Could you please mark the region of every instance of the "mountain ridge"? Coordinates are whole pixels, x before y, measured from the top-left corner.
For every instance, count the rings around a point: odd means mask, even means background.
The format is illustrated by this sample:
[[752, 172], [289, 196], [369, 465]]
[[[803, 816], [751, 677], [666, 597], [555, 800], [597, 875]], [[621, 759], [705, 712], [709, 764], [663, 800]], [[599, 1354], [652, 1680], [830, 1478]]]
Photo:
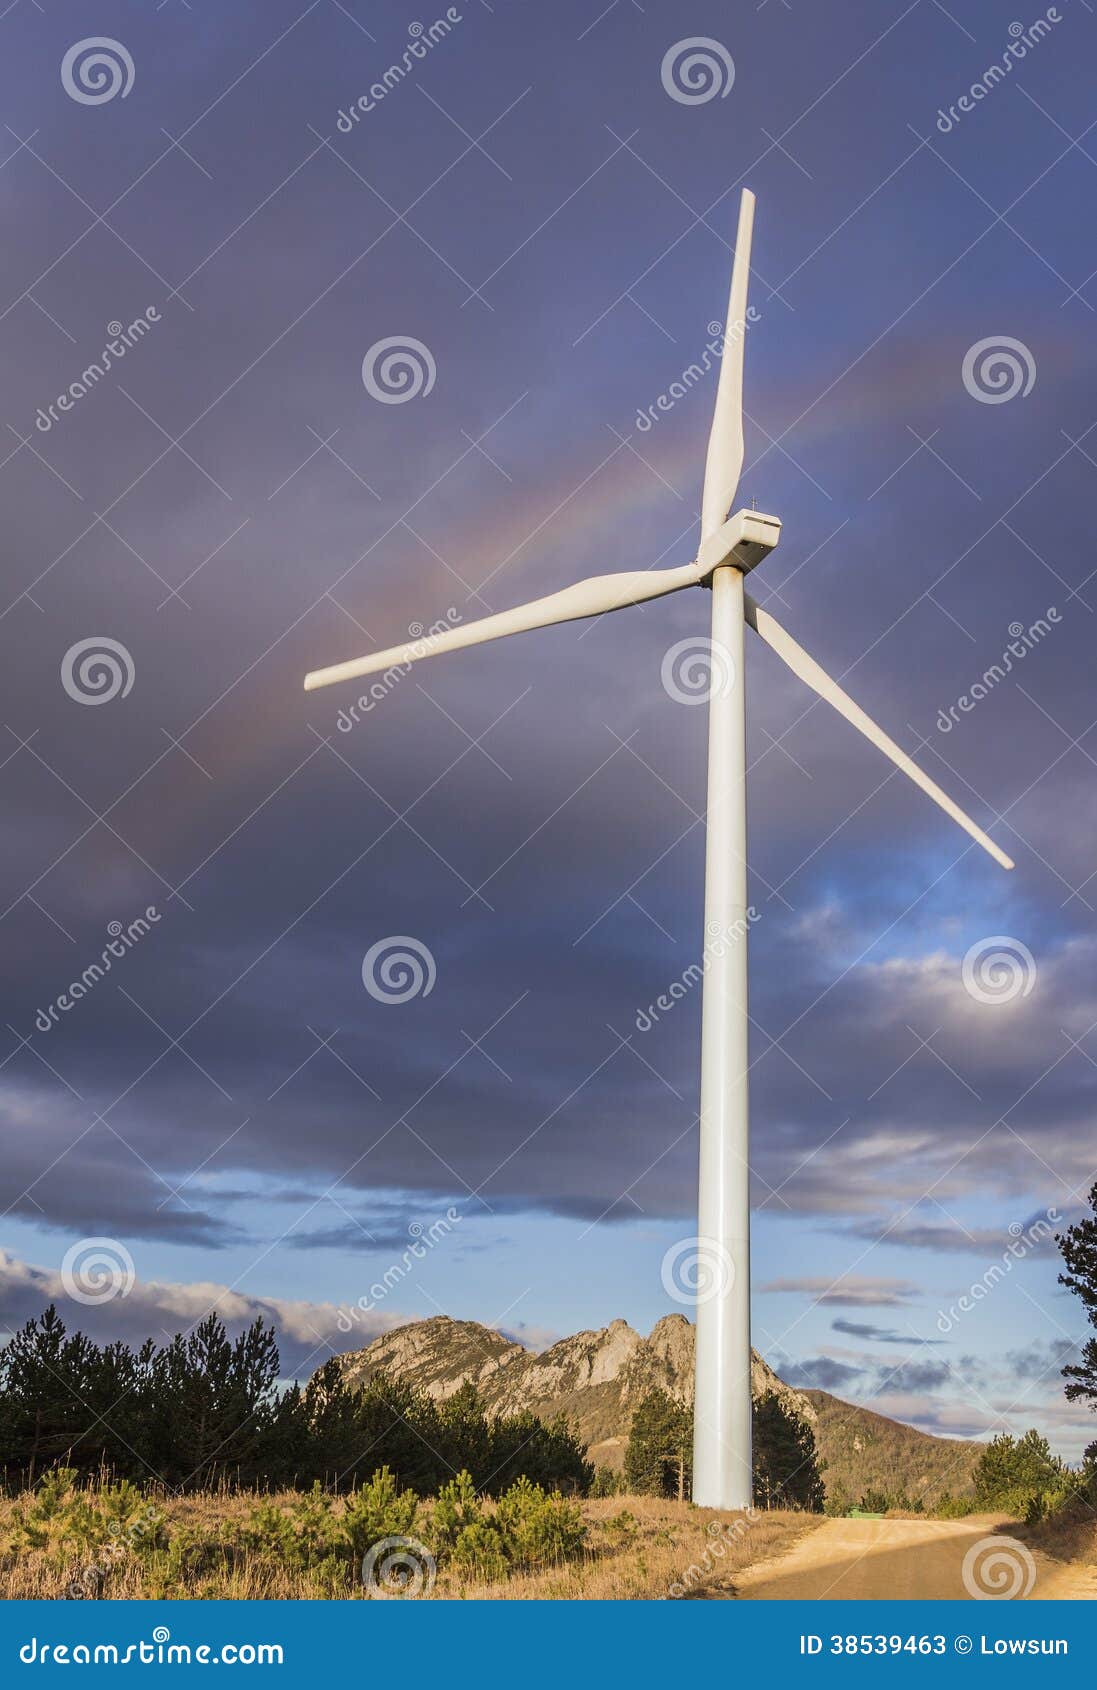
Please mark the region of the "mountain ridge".
[[[547, 1420], [563, 1412], [575, 1425], [591, 1461], [618, 1470], [622, 1467], [633, 1412], [649, 1391], [660, 1388], [682, 1404], [692, 1403], [695, 1329], [682, 1313], [661, 1317], [646, 1339], [622, 1319], [566, 1337], [539, 1353], [481, 1323], [437, 1315], [389, 1330], [361, 1349], [344, 1353], [338, 1360], [349, 1385], [360, 1386], [382, 1371], [442, 1401], [466, 1383], [473, 1383], [490, 1413], [509, 1414], [529, 1410]], [[956, 1493], [967, 1489], [979, 1444], [939, 1438], [819, 1391], [799, 1391], [787, 1385], [753, 1349], [750, 1380], [755, 1401], [770, 1390], [809, 1424], [815, 1435], [829, 1493], [856, 1501], [869, 1489], [893, 1494], [900, 1490], [931, 1505], [946, 1489]]]
[[[479, 1323], [436, 1316], [388, 1331], [359, 1351], [347, 1352], [339, 1359], [349, 1384], [364, 1385], [375, 1373], [386, 1372], [442, 1401], [468, 1381], [476, 1387], [490, 1412], [507, 1415], [529, 1409], [545, 1419], [562, 1412], [575, 1423], [592, 1461], [620, 1469], [633, 1411], [652, 1389], [661, 1389], [685, 1405], [693, 1401], [694, 1327], [682, 1314], [662, 1316], [645, 1339], [623, 1319], [561, 1339], [539, 1354]], [[817, 1416], [808, 1398], [784, 1384], [755, 1351], [751, 1352], [751, 1387], [755, 1400], [771, 1390], [811, 1424]]]

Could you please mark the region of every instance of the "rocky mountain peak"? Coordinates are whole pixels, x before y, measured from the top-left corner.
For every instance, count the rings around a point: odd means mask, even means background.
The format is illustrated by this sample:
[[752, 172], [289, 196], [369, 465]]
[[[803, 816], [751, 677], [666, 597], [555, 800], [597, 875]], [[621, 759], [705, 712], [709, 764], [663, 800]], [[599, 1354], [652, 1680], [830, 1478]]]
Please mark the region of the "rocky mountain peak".
[[[593, 1460], [620, 1466], [634, 1409], [652, 1389], [663, 1389], [683, 1404], [692, 1401], [695, 1328], [683, 1314], [662, 1316], [646, 1339], [619, 1317], [603, 1328], [585, 1331], [563, 1339], [539, 1355], [481, 1324], [437, 1316], [387, 1332], [365, 1348], [340, 1358], [349, 1382], [360, 1384], [382, 1371], [406, 1381], [442, 1401], [467, 1382], [473, 1383], [491, 1412], [510, 1414], [529, 1409], [547, 1419], [563, 1411], [577, 1426]], [[816, 1411], [807, 1398], [785, 1386], [762, 1359], [752, 1351], [751, 1384], [755, 1398], [773, 1390], [810, 1423], [816, 1421]]]

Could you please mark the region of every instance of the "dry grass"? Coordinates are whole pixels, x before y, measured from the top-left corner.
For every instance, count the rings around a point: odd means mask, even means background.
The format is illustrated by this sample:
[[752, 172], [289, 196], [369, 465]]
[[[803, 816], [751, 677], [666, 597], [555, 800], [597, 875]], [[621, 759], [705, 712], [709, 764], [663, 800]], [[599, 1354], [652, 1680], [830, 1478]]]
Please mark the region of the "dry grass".
[[1030, 1547], [1064, 1563], [1097, 1566], [1097, 1518], [1091, 1505], [1080, 1500], [1073, 1506], [1069, 1506], [1048, 1519], [1033, 1525], [1014, 1524], [1008, 1529]]
[[[579, 1560], [489, 1583], [476, 1582], [452, 1569], [441, 1568], [434, 1591], [435, 1598], [510, 1600], [609, 1600], [721, 1595], [730, 1591], [736, 1572], [780, 1553], [821, 1522], [822, 1516], [762, 1511], [751, 1518], [648, 1497], [619, 1497], [585, 1501], [581, 1508], [588, 1528], [586, 1549]], [[190, 1584], [152, 1585], [139, 1556], [121, 1552], [105, 1574], [102, 1594], [108, 1599], [144, 1599], [159, 1596], [187, 1599], [317, 1599], [341, 1593], [257, 1555], [234, 1568]], [[54, 1599], [61, 1596], [89, 1559], [37, 1550], [10, 1550], [13, 1508], [26, 1498], [0, 1501], [0, 1597], [11, 1599]], [[242, 1519], [256, 1499], [245, 1495], [202, 1495], [165, 1499], [158, 1504], [169, 1532], [185, 1524], [208, 1528]], [[344, 1593], [349, 1599], [362, 1596], [349, 1571]], [[293, 1502], [292, 1492], [273, 1501]]]
[[[791, 1512], [759, 1512], [752, 1518], [649, 1497], [620, 1496], [583, 1503], [583, 1514], [588, 1523], [589, 1551], [583, 1560], [554, 1569], [516, 1576], [500, 1584], [464, 1584], [453, 1575], [439, 1577], [435, 1595], [504, 1600], [636, 1600], [728, 1594], [735, 1573], [788, 1549], [800, 1535], [818, 1525], [823, 1517]], [[636, 1525], [634, 1533], [612, 1525], [623, 1514], [631, 1515]]]

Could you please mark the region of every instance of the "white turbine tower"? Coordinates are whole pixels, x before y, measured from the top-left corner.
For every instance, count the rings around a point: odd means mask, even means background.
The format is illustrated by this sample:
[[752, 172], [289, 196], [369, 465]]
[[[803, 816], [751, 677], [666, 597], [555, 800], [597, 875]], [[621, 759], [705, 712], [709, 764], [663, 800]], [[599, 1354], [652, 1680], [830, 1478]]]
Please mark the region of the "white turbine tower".
[[[512, 634], [615, 611], [690, 587], [712, 588], [712, 685], [709, 703], [708, 789], [704, 929], [706, 947], [701, 1058], [698, 1265], [708, 1284], [696, 1308], [696, 1369], [693, 1498], [700, 1505], [738, 1510], [751, 1505], [751, 1453], [746, 829], [745, 774], [744, 624], [748, 623], [804, 682], [848, 720], [1007, 870], [1014, 863], [852, 700], [778, 623], [744, 592], [744, 577], [779, 542], [780, 520], [748, 510], [728, 516], [745, 456], [742, 414], [743, 356], [755, 196], [742, 192], [723, 355], [703, 487], [700, 548], [695, 561], [674, 569], [620, 573], [590, 578], [549, 596], [431, 637], [309, 673], [303, 682], [307, 691]], [[736, 936], [734, 943], [711, 945], [712, 935]]]

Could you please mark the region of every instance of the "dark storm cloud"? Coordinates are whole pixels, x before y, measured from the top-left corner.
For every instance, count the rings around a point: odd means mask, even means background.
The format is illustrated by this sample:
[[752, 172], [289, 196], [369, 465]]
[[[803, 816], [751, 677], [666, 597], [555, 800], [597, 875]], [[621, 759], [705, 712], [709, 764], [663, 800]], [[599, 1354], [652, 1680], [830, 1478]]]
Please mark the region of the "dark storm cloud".
[[944, 1340], [921, 1338], [911, 1334], [905, 1334], [871, 1324], [855, 1322], [843, 1319], [838, 1319], [832, 1322], [832, 1330], [850, 1336], [882, 1343], [903, 1345], [907, 1347], [914, 1346], [937, 1345]]
[[944, 1363], [910, 1361], [893, 1368], [882, 1368], [874, 1394], [881, 1395], [889, 1393], [916, 1393], [937, 1390], [948, 1382], [953, 1375], [950, 1366]]
[[[1094, 1176], [1095, 970], [1091, 612], [1070, 590], [1089, 575], [1091, 468], [1063, 442], [1091, 425], [1090, 343], [1075, 344], [1084, 307], [998, 227], [960, 264], [985, 210], [928, 150], [876, 194], [957, 83], [963, 33], [919, 10], [877, 57], [867, 97], [814, 103], [882, 27], [866, 3], [809, 51], [791, 52], [764, 15], [743, 40], [744, 62], [781, 52], [783, 117], [822, 168], [810, 193], [762, 138], [775, 88], [742, 75], [734, 101], [686, 111], [659, 86], [667, 20], [614, 18], [576, 53], [587, 12], [472, 14], [395, 95], [346, 137], [335, 115], [407, 38], [400, 8], [375, 7], [376, 51], [340, 10], [276, 2], [225, 20], [121, 6], [112, 22], [139, 65], [132, 94], [94, 111], [67, 99], [56, 71], [78, 16], [12, 13], [1, 80], [10, 124], [72, 188], [24, 148], [3, 169], [11, 240], [0, 263], [0, 345], [9, 418], [32, 442], [3, 468], [10, 604], [4, 796], [3, 1205], [45, 1227], [217, 1245], [262, 1232], [237, 1194], [259, 1181], [356, 1206], [363, 1193], [598, 1219], [690, 1216], [695, 1204], [698, 992], [640, 1034], [635, 1018], [698, 958], [703, 868], [704, 714], [673, 703], [658, 681], [664, 652], [705, 625], [703, 594], [422, 666], [341, 732], [355, 689], [302, 697], [304, 670], [403, 637], [455, 608], [464, 620], [605, 569], [688, 559], [712, 393], [695, 393], [631, 451], [616, 439], [695, 354], [726, 287], [726, 248], [606, 132], [641, 131], [634, 145], [729, 230], [740, 171], [760, 189], [746, 496], [783, 513], [784, 540], [753, 589], [900, 739], [1019, 859], [1008, 880], [762, 649], [749, 654], [754, 1018], [755, 1199], [769, 1217], [812, 1218], [906, 1247], [993, 1250], [989, 1230], [952, 1228], [919, 1200], [990, 1199], [1011, 1220], [1053, 1201], [1065, 1212]], [[978, 406], [958, 376], [968, 345], [1019, 315], [1038, 350], [1041, 380], [1023, 403]], [[1004, 90], [949, 154], [997, 202], [1043, 168], [1011, 133]], [[44, 435], [33, 418], [102, 345], [104, 325], [154, 303], [162, 319], [117, 371]], [[371, 401], [360, 376], [367, 347], [395, 332], [424, 340], [438, 368], [432, 392], [404, 405]], [[129, 696], [85, 709], [59, 681], [64, 653], [98, 631], [125, 644], [136, 674]], [[968, 948], [995, 932], [1015, 933], [1036, 959], [1032, 989], [1003, 1005], [977, 1001], [961, 979]], [[429, 997], [380, 1003], [362, 985], [363, 954], [392, 933], [427, 945], [438, 974]], [[1027, 624], [1055, 602], [1063, 618], [1022, 669], [944, 734], [935, 719], [999, 657], [1013, 619]], [[162, 920], [45, 1034], [35, 1021], [103, 950], [108, 928], [156, 904]], [[1055, 175], [1042, 190], [1072, 277], [1093, 267]], [[355, 1228], [304, 1223], [289, 1245], [341, 1248]], [[856, 285], [840, 224], [858, 204]], [[506, 173], [465, 142], [514, 105], [484, 142]], [[77, 196], [116, 208], [98, 228]]]
[[920, 1288], [913, 1282], [899, 1279], [848, 1273], [836, 1281], [823, 1276], [786, 1277], [757, 1286], [758, 1293], [799, 1293], [810, 1295], [813, 1301], [823, 1306], [874, 1307], [904, 1307], [908, 1299], [920, 1295]]
[[911, 1221], [901, 1217], [895, 1221], [877, 1220], [843, 1228], [852, 1236], [874, 1241], [882, 1237], [893, 1243], [912, 1249], [969, 1253], [989, 1260], [1020, 1258], [1030, 1255], [1056, 1256], [1056, 1237], [1084, 1213], [1083, 1206], [1069, 1201], [1075, 1194], [1067, 1192], [1068, 1201], [1050, 1205], [1046, 1210], [1028, 1214], [1024, 1220], [1012, 1220], [1004, 1227], [963, 1227], [940, 1222]]
[[846, 1391], [853, 1387], [857, 1381], [864, 1377], [864, 1369], [827, 1357], [817, 1357], [803, 1361], [782, 1363], [780, 1370], [782, 1379], [791, 1386], [803, 1389], [820, 1389], [828, 1391]]
[[1080, 1344], [1069, 1338], [1036, 1341], [1022, 1348], [1006, 1352], [1005, 1367], [1012, 1377], [1025, 1380], [1057, 1382], [1062, 1366], [1077, 1363], [1080, 1359]]

